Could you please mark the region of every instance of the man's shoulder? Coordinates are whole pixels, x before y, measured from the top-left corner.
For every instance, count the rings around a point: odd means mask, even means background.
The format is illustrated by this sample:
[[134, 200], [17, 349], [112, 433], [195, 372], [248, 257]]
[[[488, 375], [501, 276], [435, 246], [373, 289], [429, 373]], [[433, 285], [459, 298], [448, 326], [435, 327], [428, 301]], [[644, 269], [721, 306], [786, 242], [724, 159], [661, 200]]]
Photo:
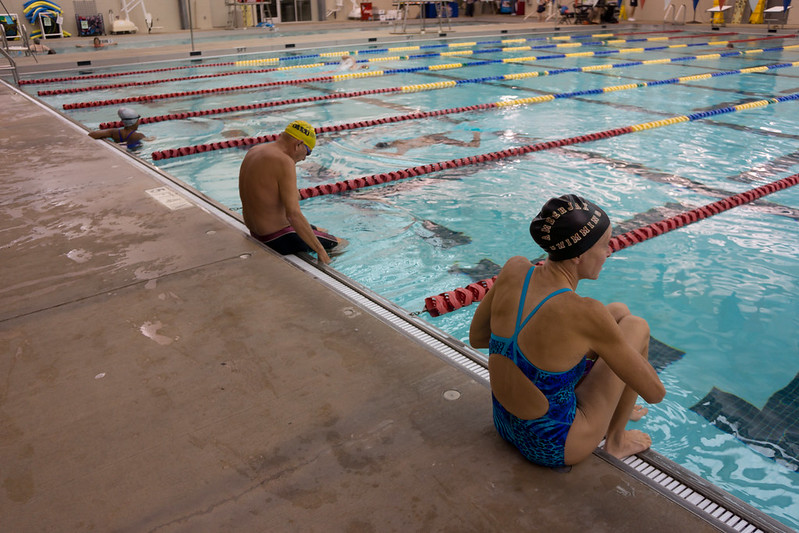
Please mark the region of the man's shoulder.
[[291, 161], [291, 158], [281, 150], [273, 143], [268, 143], [255, 146], [249, 149], [245, 157], [252, 158], [256, 158], [264, 160], [284, 161], [286, 160]]

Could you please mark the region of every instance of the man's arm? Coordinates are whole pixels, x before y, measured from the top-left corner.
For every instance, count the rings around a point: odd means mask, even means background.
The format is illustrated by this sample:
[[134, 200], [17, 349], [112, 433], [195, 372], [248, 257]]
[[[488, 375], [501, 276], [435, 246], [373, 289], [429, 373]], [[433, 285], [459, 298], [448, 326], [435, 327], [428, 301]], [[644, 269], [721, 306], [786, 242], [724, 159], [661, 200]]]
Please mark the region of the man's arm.
[[299, 194], [297, 189], [296, 176], [296, 171], [293, 165], [286, 164], [281, 162], [282, 168], [278, 180], [278, 185], [280, 200], [286, 212], [287, 218], [299, 237], [313, 250], [318, 254], [319, 260], [325, 264], [330, 264], [330, 258], [314, 233], [309, 223], [301, 211], [299, 201]]

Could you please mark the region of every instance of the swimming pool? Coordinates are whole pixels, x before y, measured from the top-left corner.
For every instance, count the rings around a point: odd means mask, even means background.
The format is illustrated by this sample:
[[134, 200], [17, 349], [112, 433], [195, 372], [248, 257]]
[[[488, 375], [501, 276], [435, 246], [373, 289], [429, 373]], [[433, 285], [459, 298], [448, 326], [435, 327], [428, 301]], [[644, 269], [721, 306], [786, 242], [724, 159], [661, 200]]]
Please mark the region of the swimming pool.
[[[401, 55], [407, 58], [371, 64], [369, 71], [536, 56], [537, 60], [323, 82], [312, 78], [334, 74], [334, 66], [266, 72], [42, 97], [50, 105], [236, 86], [306, 78], [305, 83], [131, 103], [145, 117], [279, 100], [547, 70], [550, 75], [508, 81], [488, 80], [421, 92], [388, 93], [271, 107], [261, 111], [234, 110], [220, 114], [146, 124], [141, 130], [154, 137], [140, 157], [169, 149], [274, 133], [298, 117], [321, 126], [441, 109], [634, 84], [628, 89], [579, 94], [521, 106], [472, 111], [322, 134], [313, 156], [299, 167], [300, 188], [633, 125], [722, 107], [795, 94], [798, 69], [790, 66], [761, 73], [738, 73], [665, 85], [637, 86], [645, 82], [799, 61], [796, 49], [747, 52], [795, 45], [794, 39], [740, 42], [729, 57], [700, 57], [730, 52], [721, 44], [654, 50], [633, 49], [764, 37], [753, 35], [687, 37], [687, 33], [640, 35], [680, 37], [668, 40], [492, 52], [463, 56], [411, 57], [443, 49], [359, 54], [359, 59]], [[352, 241], [346, 253], [334, 259], [332, 267], [413, 313], [423, 310], [424, 298], [492, 276], [511, 255], [541, 256], [526, 232], [529, 221], [546, 198], [566, 192], [582, 193], [607, 209], [614, 224], [625, 231], [799, 172], [796, 102], [786, 101], [719, 115], [428, 174], [383, 185], [303, 200], [308, 219]], [[795, 438], [783, 421], [796, 420], [799, 307], [799, 191], [792, 188], [617, 252], [608, 262], [599, 283], [582, 282], [579, 292], [606, 302], [620, 300], [649, 320], [653, 336], [671, 349], [660, 373], [669, 395], [636, 426], [652, 434], [655, 450], [793, 527], [799, 527], [799, 485], [797, 441], [779, 441], [780, 432]], [[160, 160], [158, 166], [232, 209], [239, 209], [236, 176], [244, 151], [234, 148]], [[474, 305], [427, 321], [457, 338], [466, 340]], [[67, 115], [91, 127], [114, 118], [117, 105], [70, 110]], [[156, 72], [136, 75], [136, 81], [246, 69], [257, 70], [257, 66], [232, 65], [210, 68], [198, 66], [175, 73]], [[467, 46], [472, 50], [562, 44], [569, 41], [551, 40]], [[111, 84], [93, 79], [58, 82], [59, 87]], [[319, 57], [282, 61], [285, 66], [315, 63]], [[641, 60], [692, 58], [664, 63], [629, 64]], [[740, 440], [724, 428], [724, 421], [738, 425]], [[25, 89], [34, 94], [44, 86], [30, 85]], [[597, 66], [611, 64], [617, 68], [592, 70]], [[573, 44], [598, 40], [586, 37]]]

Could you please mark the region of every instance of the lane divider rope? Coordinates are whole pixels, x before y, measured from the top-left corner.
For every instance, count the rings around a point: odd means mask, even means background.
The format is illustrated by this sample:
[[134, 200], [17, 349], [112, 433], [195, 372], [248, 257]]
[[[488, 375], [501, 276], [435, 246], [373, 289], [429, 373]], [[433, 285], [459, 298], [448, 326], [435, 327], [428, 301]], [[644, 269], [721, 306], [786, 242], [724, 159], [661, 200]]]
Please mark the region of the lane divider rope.
[[785, 96], [756, 101], [679, 116], [568, 138], [516, 147], [500, 151], [433, 163], [404, 169], [300, 189], [299, 193], [302, 200], [320, 196], [339, 193], [414, 177], [444, 170], [491, 161], [499, 160], [545, 150], [603, 139], [681, 123], [695, 121], [718, 115], [759, 108], [778, 103], [799, 100], [799, 93]]
[[[767, 195], [799, 184], [799, 173], [787, 177], [680, 214], [625, 233], [611, 239], [610, 246], [613, 253], [663, 234], [753, 201]], [[470, 284], [466, 286], [425, 298], [423, 311], [413, 314], [417, 315], [426, 312], [435, 317], [457, 310], [482, 300], [498, 276], [494, 276]]]
[[[469, 68], [499, 63], [514, 63], [556, 58], [567, 57], [566, 53], [542, 57], [533, 57], [506, 59], [482, 60], [469, 63], [452, 63], [439, 65], [358, 72], [288, 80], [273, 81], [254, 84], [185, 91], [111, 99], [107, 100], [82, 102], [63, 104], [62, 108], [68, 110], [138, 102], [148, 102], [156, 100], [232, 92], [271, 87], [298, 85], [312, 83], [336, 83], [354, 79], [389, 76], [397, 74]], [[690, 46], [721, 45], [732, 41], [714, 41], [703, 43], [671, 45], [661, 47], [616, 49], [582, 53], [582, 57], [644, 52], [669, 48], [680, 48]], [[602, 45], [601, 40], [583, 43], [572, 43], [577, 46]], [[558, 45], [545, 45], [545, 47], [562, 46]], [[536, 76], [539, 73], [524, 73]], [[451, 83], [464, 83], [460, 81]], [[770, 39], [774, 36], [763, 38]]]
[[[190, 76], [157, 80], [124, 82], [114, 84], [44, 90], [37, 91], [37, 96], [53, 96], [137, 86], [150, 86], [159, 84], [248, 74], [261, 74], [279, 71], [316, 68], [331, 65], [337, 65], [337, 62], [318, 62], [289, 66], [277, 67], [254, 70], [241, 70], [212, 74]], [[459, 50], [448, 52], [429, 53], [403, 56], [390, 56], [357, 60], [357, 63], [371, 63], [395, 61], [405, 61], [416, 59], [488, 53], [506, 53], [524, 49], [529, 51], [532, 47], [517, 48], [468, 50]], [[664, 40], [678, 38], [696, 38], [704, 35], [695, 35], [690, 37], [680, 36], [661, 37], [644, 39], [633, 39], [620, 42], [630, 42]], [[259, 60], [250, 60], [244, 63], [249, 64], [276, 64], [281, 58]], [[351, 52], [345, 51], [318, 54], [322, 56], [341, 56]], [[454, 43], [449, 45], [433, 45], [436, 46], [472, 46], [480, 43]], [[595, 34], [594, 37], [611, 37], [615, 34]], [[504, 40], [508, 43], [516, 41], [525, 42], [533, 39]], [[243, 62], [232, 62], [234, 63], [217, 64], [213, 66], [228, 65], [233, 64], [238, 65]], [[732, 35], [736, 33], [731, 32], [723, 34], [709, 34], [714, 36], [723, 35]], [[408, 47], [401, 49], [383, 49], [387, 51], [406, 50]], [[409, 47], [417, 51], [421, 46]], [[563, 36], [571, 39], [576, 37]], [[605, 41], [615, 43], [620, 41]], [[354, 51], [354, 56], [359, 53]], [[68, 80], [63, 78], [59, 81]]]
[[[488, 81], [504, 81], [505, 77], [501, 76], [494, 78], [478, 78], [461, 80], [454, 82], [440, 82], [436, 84], [428, 84], [336, 93], [318, 96], [297, 98], [228, 107], [168, 114], [140, 118], [140, 124], [144, 124], [229, 113], [233, 112], [246, 111], [303, 103], [340, 99], [346, 99], [375, 94], [418, 92], [424, 90], [448, 89], [465, 83], [484, 83]], [[799, 48], [799, 44], [780, 47], [776, 47], [765, 49], [752, 49], [744, 51], [732, 50], [728, 52], [652, 60], [645, 60], [621, 63], [526, 73], [525, 77], [549, 76], [573, 72], [585, 72], [663, 63], [715, 59], [727, 57], [792, 49]], [[114, 121], [100, 124], [99, 129], [106, 129], [123, 127], [121, 121]], [[505, 75], [510, 79], [518, 79], [520, 75]], [[572, 54], [563, 54], [554, 57], [568, 57]]]
[[[592, 95], [663, 85], [676, 84], [723, 76], [752, 73], [799, 66], [799, 62], [793, 62], [702, 74], [645, 82], [634, 83], [566, 93], [560, 93], [503, 101], [479, 104], [469, 106], [430, 111], [422, 111], [408, 114], [315, 128], [317, 134], [357, 129], [391, 123], [462, 113], [547, 102], [561, 99]], [[251, 137], [155, 151], [151, 155], [153, 160], [163, 160], [212, 151], [253, 145], [276, 140], [277, 134], [264, 136]]]

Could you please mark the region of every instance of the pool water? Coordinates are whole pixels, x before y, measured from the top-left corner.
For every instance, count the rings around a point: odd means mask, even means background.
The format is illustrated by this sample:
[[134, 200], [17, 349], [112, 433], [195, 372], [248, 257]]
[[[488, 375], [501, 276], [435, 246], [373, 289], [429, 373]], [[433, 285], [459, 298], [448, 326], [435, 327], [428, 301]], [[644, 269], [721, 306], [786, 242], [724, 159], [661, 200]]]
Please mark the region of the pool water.
[[[799, 376], [799, 188], [795, 187], [619, 251], [608, 260], [599, 282], [583, 281], [578, 292], [605, 302], [622, 301], [650, 322], [653, 337], [683, 355], [659, 371], [669, 394], [636, 427], [651, 434], [655, 450], [790, 526], [799, 528], [799, 442], [795, 428], [799, 386], [768, 402]], [[641, 226], [799, 172], [799, 103], [790, 101], [435, 173], [378, 186], [305, 200], [301, 204], [309, 220], [351, 241], [347, 251], [333, 260], [332, 267], [410, 312], [422, 312], [425, 298], [489, 277], [512, 255], [542, 256], [528, 235], [528, 223], [545, 199], [568, 192], [584, 195], [605, 208], [619, 231]], [[795, 93], [799, 68], [791, 67], [762, 73], [734, 75], [560, 99], [531, 105], [462, 113], [320, 135], [314, 155], [297, 167], [300, 188], [617, 128]], [[384, 94], [312, 104], [299, 104], [143, 125], [141, 130], [153, 138], [138, 155], [147, 161], [154, 151], [279, 132], [290, 120], [303, 119], [320, 126], [447, 108], [799, 61], [799, 51], [780, 50], [727, 57], [576, 72], [512, 81], [475, 83], [425, 92]], [[348, 91], [661, 58], [677, 58], [724, 50], [723, 43], [603, 56], [555, 58], [350, 80], [334, 83], [308, 82], [298, 85], [126, 104], [149, 116]], [[229, 149], [158, 161], [159, 167], [237, 212], [240, 208], [236, 180], [244, 149]], [[66, 103], [321, 76], [335, 67], [321, 67], [47, 97], [41, 99], [57, 109]], [[464, 58], [432, 57], [373, 64], [372, 69], [395, 68], [670, 44], [708, 42], [708, 36], [689, 39], [685, 33], [680, 41], [482, 54]], [[435, 318], [422, 314], [432, 325], [466, 342], [474, 305]], [[90, 127], [115, 119], [116, 105], [72, 110], [66, 114]], [[137, 81], [251, 67], [198, 68], [185, 71], [139, 75]], [[723, 408], [714, 425], [700, 414], [713, 389]], [[797, 41], [784, 39], [735, 44], [737, 51], [793, 45]], [[722, 428], [725, 421], [734, 421], [746, 443]], [[77, 80], [59, 86], [99, 85], [97, 80]], [[762, 437], [764, 423], [784, 438]], [[25, 89], [32, 93], [45, 87], [30, 84]], [[747, 39], [740, 35], [715, 39]]]

